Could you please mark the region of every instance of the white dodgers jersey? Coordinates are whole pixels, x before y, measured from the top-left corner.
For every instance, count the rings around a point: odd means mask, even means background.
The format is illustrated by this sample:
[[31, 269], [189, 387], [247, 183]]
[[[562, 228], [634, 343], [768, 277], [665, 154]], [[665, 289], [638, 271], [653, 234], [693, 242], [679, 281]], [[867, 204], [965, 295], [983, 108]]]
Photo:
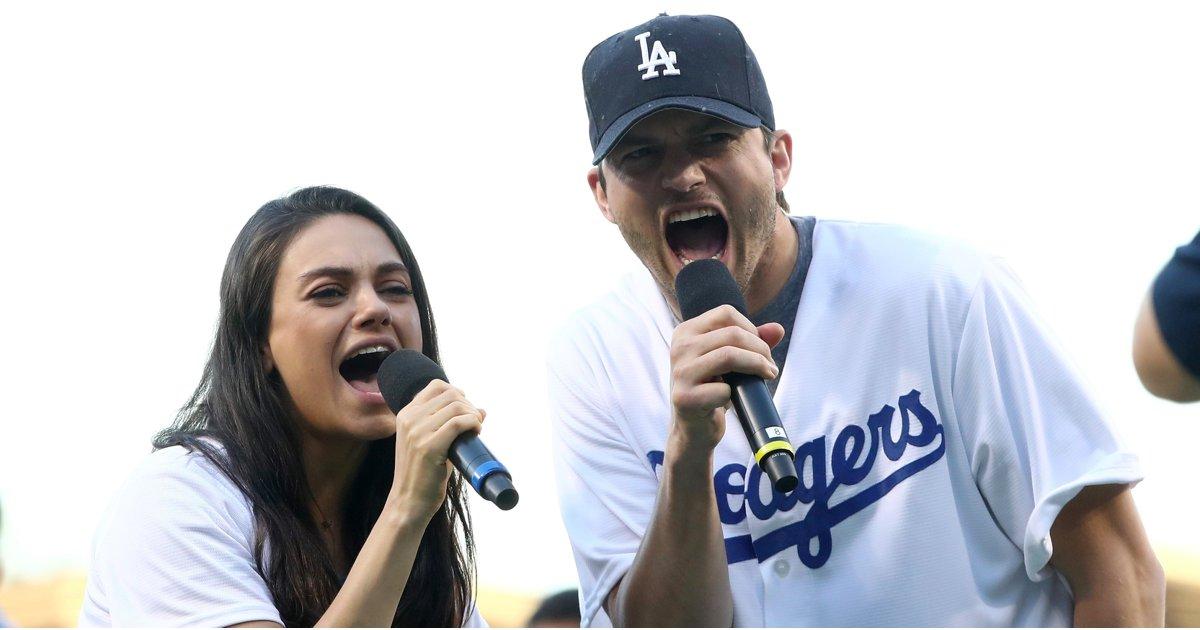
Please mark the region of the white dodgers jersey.
[[[1003, 265], [958, 244], [895, 226], [817, 221], [814, 250], [774, 403], [794, 446], [802, 481], [794, 492], [778, 495], [753, 463], [752, 452], [732, 411], [714, 457], [712, 474], [733, 593], [736, 626], [1066, 626], [1071, 624], [1072, 598], [1065, 581], [1050, 566], [1050, 527], [1062, 506], [1087, 485], [1136, 482], [1141, 478], [1136, 458], [1122, 449], [1072, 367], [1033, 314], [1023, 292]], [[671, 417], [669, 347], [676, 321], [648, 272], [641, 269], [612, 294], [577, 314], [551, 346], [548, 374], [561, 505], [579, 571], [584, 625], [605, 625], [603, 601], [629, 568], [650, 524]]]

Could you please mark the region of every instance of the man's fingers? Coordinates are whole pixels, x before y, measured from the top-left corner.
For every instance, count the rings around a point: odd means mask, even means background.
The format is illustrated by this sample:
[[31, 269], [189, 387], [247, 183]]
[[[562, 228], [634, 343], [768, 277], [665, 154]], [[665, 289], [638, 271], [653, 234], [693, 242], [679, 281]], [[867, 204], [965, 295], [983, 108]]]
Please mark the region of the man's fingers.
[[769, 348], [773, 348], [781, 342], [785, 334], [784, 328], [780, 323], [770, 322], [757, 327], [757, 335], [767, 344]]
[[752, 333], [756, 331], [755, 325], [744, 315], [731, 306], [723, 305], [684, 322], [677, 327], [682, 334], [700, 334], [728, 326], [736, 326]]
[[672, 403], [678, 409], [709, 411], [725, 406], [730, 402], [731, 394], [731, 387], [722, 381], [695, 385], [677, 389], [672, 392]]
[[681, 340], [678, 350], [680, 356], [702, 356], [723, 347], [734, 347], [757, 353], [765, 357], [770, 357], [770, 347], [766, 341], [760, 337], [756, 328], [748, 331], [740, 327], [734, 326], [727, 326], [697, 336]]
[[714, 376], [719, 376], [733, 372], [760, 376], [765, 379], [775, 379], [778, 375], [778, 369], [771, 360], [760, 353], [732, 346], [721, 346], [689, 362], [678, 373], [686, 382], [699, 383], [709, 382]]

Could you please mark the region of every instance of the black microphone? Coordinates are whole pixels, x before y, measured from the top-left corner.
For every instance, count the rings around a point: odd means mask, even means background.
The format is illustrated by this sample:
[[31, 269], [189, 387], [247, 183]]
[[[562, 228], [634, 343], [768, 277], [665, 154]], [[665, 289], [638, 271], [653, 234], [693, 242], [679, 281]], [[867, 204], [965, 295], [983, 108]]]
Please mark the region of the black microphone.
[[[468, 432], [457, 437], [450, 446], [448, 458], [459, 472], [468, 480], [477, 493], [485, 499], [494, 503], [502, 510], [509, 510], [517, 504], [519, 496], [512, 483], [511, 474], [486, 447], [476, 434]], [[435, 378], [449, 382], [441, 367], [422, 353], [409, 349], [401, 349], [389, 355], [380, 366], [378, 377], [381, 392], [391, 410], [396, 414]]]
[[[794, 462], [795, 452], [783, 427], [768, 387], [761, 377], [738, 373], [730, 373], [723, 376], [723, 380], [730, 385], [733, 407], [753, 451], [757, 464], [767, 475], [776, 491], [786, 494], [798, 486], [798, 477]], [[686, 321], [722, 305], [731, 305], [744, 315], [747, 315], [744, 298], [736, 282], [724, 264], [712, 258], [688, 263], [676, 276], [675, 286], [682, 316]]]

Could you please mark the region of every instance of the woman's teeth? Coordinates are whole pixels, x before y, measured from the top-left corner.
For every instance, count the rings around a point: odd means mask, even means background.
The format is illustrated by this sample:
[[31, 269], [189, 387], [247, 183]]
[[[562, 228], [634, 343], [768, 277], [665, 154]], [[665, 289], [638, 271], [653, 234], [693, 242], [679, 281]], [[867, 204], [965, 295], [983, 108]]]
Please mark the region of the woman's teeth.
[[366, 354], [377, 352], [391, 352], [391, 349], [382, 345], [377, 345], [363, 348], [346, 358], [351, 358]]

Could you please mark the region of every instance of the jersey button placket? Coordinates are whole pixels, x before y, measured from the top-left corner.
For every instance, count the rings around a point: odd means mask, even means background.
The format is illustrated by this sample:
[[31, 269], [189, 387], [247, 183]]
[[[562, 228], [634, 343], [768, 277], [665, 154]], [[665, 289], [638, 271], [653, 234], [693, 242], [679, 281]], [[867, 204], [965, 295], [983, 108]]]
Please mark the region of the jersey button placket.
[[786, 560], [781, 558], [774, 561], [773, 566], [773, 570], [776, 576], [783, 578], [787, 576], [790, 571], [790, 563]]

